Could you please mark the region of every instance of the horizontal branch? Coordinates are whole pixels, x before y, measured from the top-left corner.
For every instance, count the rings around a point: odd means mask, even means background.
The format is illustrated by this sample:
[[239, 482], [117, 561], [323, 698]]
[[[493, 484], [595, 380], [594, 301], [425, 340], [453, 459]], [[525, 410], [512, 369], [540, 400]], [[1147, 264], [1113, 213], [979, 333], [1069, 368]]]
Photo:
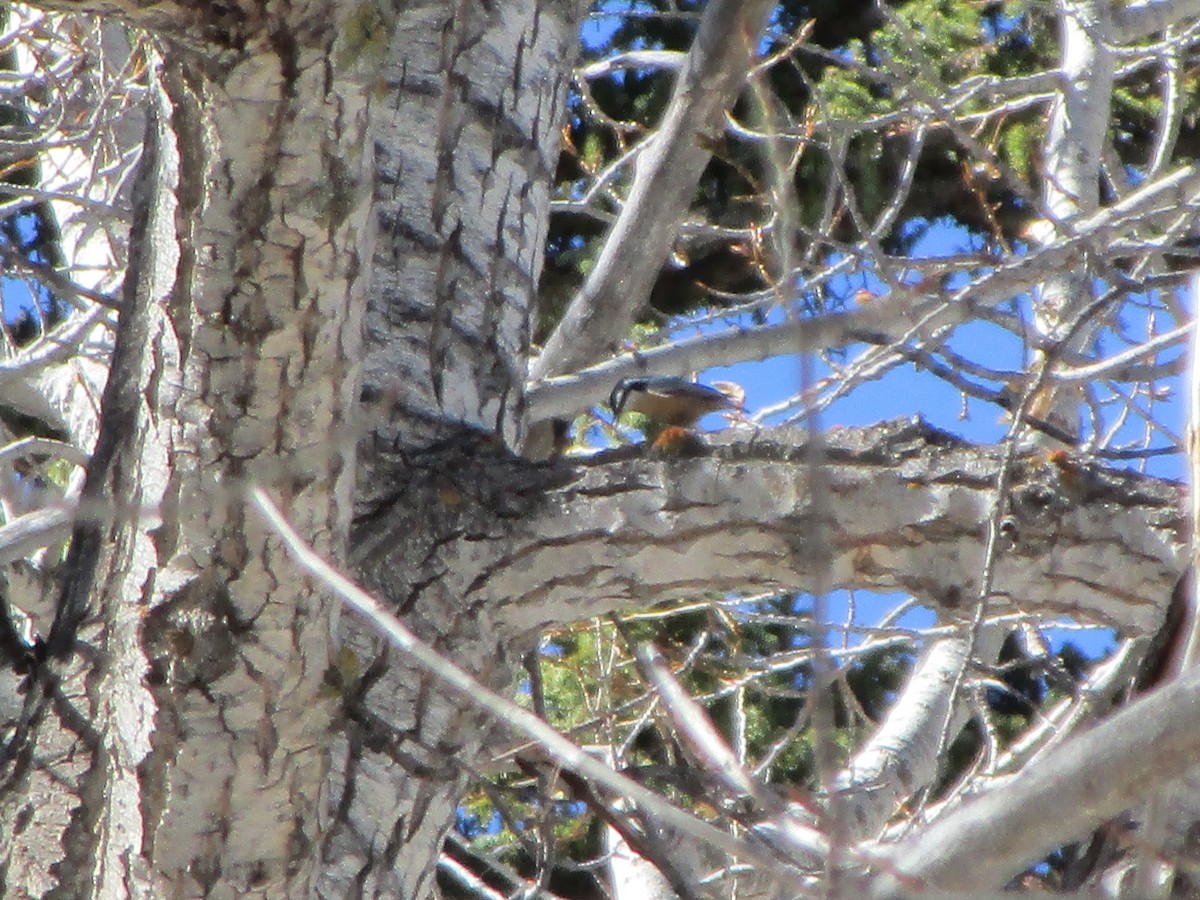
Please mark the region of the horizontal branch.
[[56, 542], [66, 541], [71, 535], [74, 518], [73, 511], [62, 505], [34, 510], [0, 526], [0, 565], [6, 564]]
[[1106, 249], [1099, 256], [1112, 259], [1116, 254], [1111, 245], [1115, 236], [1137, 227], [1151, 227], [1162, 214], [1193, 207], [1200, 201], [1200, 174], [1188, 166], [1174, 171], [1074, 225], [1073, 234], [1028, 254], [1001, 260], [947, 297], [918, 295], [877, 297], [861, 309], [809, 318], [791, 318], [779, 324], [698, 336], [641, 352], [621, 354], [607, 362], [574, 374], [532, 381], [526, 392], [530, 422], [556, 417], [568, 418], [604, 397], [618, 378], [641, 374], [679, 374], [791, 353], [812, 352], [861, 340], [867, 332], [898, 342], [914, 337], [923, 338], [939, 330], [978, 318], [982, 312], [1029, 290], [1049, 276], [1077, 267], [1082, 255]]
[[[984, 541], [1003, 453], [997, 448], [974, 448], [915, 420], [830, 433], [824, 453], [827, 520], [816, 522], [804, 434], [784, 430], [716, 435], [712, 449], [695, 456], [658, 459], [637, 447], [608, 452], [579, 463], [536, 466], [509, 460], [407, 459], [395, 489], [411, 498], [421, 491], [427, 520], [443, 519], [438, 533], [420, 535], [421, 519], [402, 519], [385, 503], [375, 516], [361, 520], [351, 541], [361, 578], [407, 609], [420, 609], [423, 580], [464, 571], [483, 572], [457, 584], [464, 603], [520, 632], [704, 593], [813, 590], [827, 571], [834, 587], [906, 592], [949, 614], [970, 615], [982, 568]], [[1065, 616], [1138, 634], [1156, 628], [1183, 566], [1179, 485], [1072, 461], [1018, 458], [1005, 511], [1007, 545], [996, 562], [992, 613], [1010, 608]], [[402, 565], [398, 549], [415, 541], [426, 545], [424, 568]], [[818, 547], [830, 547], [833, 559], [817, 559]]]
[[875, 332], [888, 327], [903, 328], [903, 322], [919, 319], [926, 310], [934, 310], [940, 301], [922, 303], [915, 312], [906, 313], [893, 303], [883, 300], [878, 304], [850, 312], [832, 313], [813, 318], [795, 318], [771, 327], [741, 329], [689, 338], [643, 351], [624, 353], [601, 364], [571, 375], [548, 379], [531, 387], [527, 394], [527, 406], [532, 422], [554, 417], [573, 417], [582, 409], [606, 397], [619, 378], [648, 374], [679, 374], [747, 361], [758, 361], [779, 355], [811, 352], [852, 342], [865, 332]]

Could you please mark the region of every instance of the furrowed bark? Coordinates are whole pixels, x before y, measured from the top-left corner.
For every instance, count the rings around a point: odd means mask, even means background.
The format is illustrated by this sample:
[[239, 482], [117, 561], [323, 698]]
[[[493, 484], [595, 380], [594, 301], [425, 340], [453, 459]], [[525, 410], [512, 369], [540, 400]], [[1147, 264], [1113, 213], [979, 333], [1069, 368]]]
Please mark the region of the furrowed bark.
[[[4, 819], [21, 822], [32, 853], [20, 873], [9, 873], [9, 890], [74, 896], [98, 886], [104, 896], [301, 895], [311, 886], [334, 706], [325, 684], [334, 608], [296, 575], [267, 530], [246, 519], [244, 485], [266, 485], [322, 551], [340, 559], [345, 545], [355, 465], [346, 421], [356, 402], [366, 259], [371, 243], [366, 91], [332, 78], [333, 7], [322, 16], [275, 21], [236, 54], [205, 55], [173, 45], [161, 77], [167, 125], [180, 147], [174, 215], [156, 217], [132, 250], [155, 289], [136, 293], [147, 306], [141, 319], [129, 299], [120, 330], [132, 356], [117, 370], [73, 548], [69, 580], [40, 679], [47, 701], [17, 752]], [[46, 804], [50, 784], [62, 798]], [[61, 860], [54, 854], [67, 826]], [[168, 219], [178, 238], [162, 232]]]

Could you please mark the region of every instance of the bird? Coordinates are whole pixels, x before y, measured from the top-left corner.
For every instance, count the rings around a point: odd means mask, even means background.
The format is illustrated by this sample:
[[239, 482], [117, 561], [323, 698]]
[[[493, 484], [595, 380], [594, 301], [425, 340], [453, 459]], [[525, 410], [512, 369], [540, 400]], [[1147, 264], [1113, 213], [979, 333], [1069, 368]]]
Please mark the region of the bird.
[[712, 412], [741, 409], [744, 401], [744, 389], [730, 382], [718, 382], [711, 386], [673, 376], [623, 378], [614, 386], [609, 398], [609, 405], [614, 414], [614, 422], [625, 411], [639, 413], [647, 419], [647, 426], [643, 429], [655, 447], [671, 448], [681, 443], [689, 444], [696, 439], [691, 431], [702, 417]]

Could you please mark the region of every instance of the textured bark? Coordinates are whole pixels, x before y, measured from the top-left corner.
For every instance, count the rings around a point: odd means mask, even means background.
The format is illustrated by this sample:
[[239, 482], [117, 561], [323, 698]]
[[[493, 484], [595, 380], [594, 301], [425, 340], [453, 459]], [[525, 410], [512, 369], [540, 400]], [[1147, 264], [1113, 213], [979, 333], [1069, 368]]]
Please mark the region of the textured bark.
[[[356, 565], [370, 581], [398, 597], [408, 585], [442, 577], [473, 615], [502, 616], [505, 633], [516, 634], [706, 591], [807, 590], [827, 567], [833, 586], [908, 592], [948, 615], [971, 618], [979, 584], [985, 532], [1004, 451], [972, 446], [918, 422], [901, 421], [865, 429], [843, 429], [827, 436], [829, 560], [815, 558], [808, 455], [802, 435], [785, 431], [764, 432], [752, 441], [735, 431], [714, 437], [714, 449], [700, 456], [662, 459], [633, 448], [599, 455], [576, 465], [522, 465], [516, 461], [463, 458], [446, 470], [416, 457], [393, 487], [396, 497], [416, 496], [440, 529], [420, 537], [426, 552], [416, 570], [393, 536], [421, 530], [418, 519], [384, 502], [370, 530], [353, 541]], [[1139, 634], [1156, 628], [1185, 563], [1180, 485], [1079, 463], [1054, 463], [1031, 454], [1017, 459], [1006, 509], [1008, 540], [999, 557], [989, 610], [1034, 609]], [[546, 494], [546, 480], [560, 484]]]
[[[472, 579], [480, 559], [465, 547], [430, 579], [428, 539], [447, 526], [456, 501], [450, 494], [433, 503], [425, 489], [395, 495], [389, 487], [406, 473], [439, 474], [467, 467], [480, 455], [492, 456], [519, 441], [532, 304], [540, 267], [567, 80], [577, 41], [582, 4], [535, 0], [490, 4], [435, 2], [408, 4], [398, 11], [390, 55], [380, 77], [388, 99], [376, 108], [378, 240], [367, 321], [366, 408], [378, 417], [362, 452], [359, 488], [360, 535], [395, 545], [399, 579], [365, 582], [393, 603], [408, 625], [493, 686], [508, 685], [527, 645], [509, 642], [488, 610], [464, 603], [461, 581]], [[426, 896], [432, 888], [437, 856], [472, 764], [478, 764], [490, 730], [476, 710], [465, 711], [401, 658], [387, 660], [373, 637], [353, 631], [347, 638], [367, 676], [350, 695], [352, 727], [336, 753], [333, 821], [322, 854], [324, 896]], [[381, 505], [395, 514], [400, 530], [376, 516]]]
[[[388, 99], [373, 116], [378, 150], [376, 206], [380, 225], [367, 323], [366, 396], [380, 405], [375, 436], [389, 446], [419, 446], [438, 438], [445, 427], [465, 425], [511, 445], [517, 441], [529, 340], [529, 312], [541, 267], [551, 179], [558, 153], [558, 129], [565, 107], [565, 87], [575, 49], [578, 5], [516, 0], [490, 7], [469, 2], [406, 4], [398, 17], [389, 60], [381, 75]], [[370, 497], [369, 470], [363, 479], [364, 499]]]
[[[354, 569], [380, 594], [398, 599], [400, 607], [456, 659], [480, 667], [485, 678], [496, 678], [509, 655], [539, 629], [707, 589], [716, 591], [805, 590], [826, 573], [811, 549], [815, 522], [809, 486], [811, 467], [803, 436], [779, 430], [748, 440], [744, 434], [716, 435], [713, 449], [695, 456], [664, 459], [639, 448], [608, 452], [577, 463], [534, 464], [504, 453], [482, 453], [470, 436], [405, 456], [374, 516], [359, 518], [352, 541]], [[1035, 609], [1140, 634], [1157, 626], [1186, 559], [1179, 485], [1075, 462], [1028, 455], [1016, 459], [1006, 511], [1006, 544], [998, 560], [989, 613]], [[915, 421], [829, 434], [825, 469], [831, 495], [824, 506], [835, 586], [909, 591], [954, 621], [974, 615], [984, 533], [991, 515], [1003, 449], [973, 447]], [[398, 736], [381, 721], [363, 719], [360, 741], [376, 740], [394, 755], [391, 769], [378, 765], [378, 775], [459, 778], [473, 746], [454, 728], [486, 729], [486, 718], [463, 711], [446, 721], [435, 685], [407, 712], [414, 730]], [[944, 692], [928, 691], [927, 741], [916, 741], [899, 717], [868, 764], [888, 779], [888, 791], [915, 790], [936, 775], [936, 746], [949, 700]], [[894, 808], [887, 798], [852, 808], [857, 833], [874, 832]], [[953, 682], [964, 657], [959, 647], [930, 676]], [[499, 637], [493, 656], [480, 661], [480, 632]], [[427, 602], [445, 589], [458, 601], [438, 612]], [[881, 785], [855, 770], [842, 786]], [[359, 802], [387, 811], [378, 792]]]
[[[712, 452], [662, 459], [631, 448], [580, 462], [536, 465], [518, 459], [530, 308], [539, 270], [557, 136], [580, 5], [541, 0], [431, 2], [353, 10], [339, 23], [336, 6], [115, 4], [143, 24], [183, 32], [189, 50], [172, 47], [163, 101], [180, 148], [180, 171], [147, 177], [160, 196], [177, 176], [177, 238], [144, 224], [177, 259], [167, 263], [139, 245], [120, 359], [89, 484], [90, 512], [76, 534], [71, 583], [0, 797], [0, 832], [12, 845], [6, 885], [12, 892], [246, 896], [429, 896], [440, 843], [471, 770], [487, 762], [495, 744], [485, 712], [460, 708], [435, 684], [349, 624], [346, 651], [329, 666], [336, 614], [288, 564], [266, 528], [243, 512], [242, 485], [265, 484], [321, 554], [343, 559], [420, 634], [492, 686], [506, 687], [539, 628], [702, 591], [797, 589], [823, 584], [909, 591], [950, 616], [971, 617], [1002, 451], [972, 448], [915, 423], [837, 433], [826, 448], [829, 490], [817, 522], [804, 439], [788, 432], [721, 436]], [[1182, 566], [1178, 487], [1075, 461], [1018, 458], [991, 607], [1055, 612], [1137, 633], [1154, 628]], [[366, 93], [385, 97], [373, 108], [380, 243], [371, 245]], [[357, 416], [363, 272], [376, 272], [368, 307], [363, 416]], [[364, 435], [351, 552], [345, 555], [355, 440]], [[343, 81], [342, 64], [370, 76], [363, 91]], [[1078, 249], [1066, 240], [1045, 254], [1068, 264]]]
[[[162, 597], [145, 625], [161, 705], [154, 752], [143, 777], [156, 785], [154, 859], [184, 892], [209, 883], [229, 883], [238, 893], [270, 896], [305, 892], [310, 877], [333, 706], [322, 686], [330, 650], [331, 607], [292, 571], [264, 526], [246, 517], [239, 488], [242, 483], [267, 484], [319, 550], [338, 559], [344, 546], [354, 468], [345, 424], [355, 398], [369, 236], [370, 162], [364, 99], [358, 89], [331, 85], [328, 68], [331, 31], [310, 32], [308, 22], [277, 23], [270, 48], [203, 82], [207, 100], [196, 119], [179, 123], [187, 140], [214, 147], [212, 156], [190, 173], [187, 246], [196, 253], [181, 266], [188, 294], [173, 298], [173, 318], [184, 331], [183, 390], [177, 405], [173, 483], [166, 507], [182, 516], [177, 535], [166, 534], [158, 551], [167, 563], [158, 578]], [[176, 90], [191, 102], [193, 69], [179, 72]]]
[[[160, 93], [144, 144], [143, 158], [133, 196], [136, 213], [131, 236], [133, 250], [126, 282], [123, 323], [103, 396], [104, 416], [82, 498], [90, 516], [79, 517], [66, 569], [67, 577], [47, 646], [53, 665], [38, 669], [38, 690], [29, 690], [22, 733], [6, 749], [20, 754], [6, 781], [0, 814], [8, 823], [22, 822], [23, 839], [4, 848], [10, 865], [5, 882], [27, 894], [48, 892], [71, 897], [87, 884], [105, 896], [146, 895], [152, 887], [139, 853], [144, 835], [140, 810], [142, 795], [137, 769], [147, 756], [156, 707], [144, 682], [147, 659], [138, 642], [139, 599], [152, 584], [153, 544], [140, 522], [144, 508], [159, 508], [166, 488], [167, 422], [140, 402], [156, 369], [155, 356], [167, 367], [178, 368], [178, 347], [162, 313], [179, 255], [174, 223], [180, 162], [174, 140], [165, 122], [171, 112]], [[100, 650], [100, 664], [92, 666], [74, 652], [79, 639]], [[97, 615], [91, 615], [93, 584], [102, 589]], [[74, 786], [69, 792], [57, 787], [59, 782]]]
[[[269, 38], [219, 60], [172, 47], [163, 80], [164, 109], [180, 149], [176, 215], [157, 215], [135, 240], [117, 364], [106, 393], [99, 445], [89, 470], [84, 517], [77, 526], [60, 612], [30, 704], [29, 731], [11, 745], [18, 755], [3, 787], [3, 833], [19, 832], [29, 854], [7, 872], [7, 889], [20, 895], [297, 896], [309, 890], [334, 706], [323, 689], [332, 627], [330, 604], [296, 576], [265, 527], [246, 518], [240, 493], [247, 482], [267, 485], [322, 551], [339, 558], [347, 530], [354, 468], [344, 420], [356, 397], [370, 193], [364, 96], [330, 79], [332, 17], [314, 19], [272, 21]], [[169, 191], [172, 181], [153, 170], [148, 182]]]

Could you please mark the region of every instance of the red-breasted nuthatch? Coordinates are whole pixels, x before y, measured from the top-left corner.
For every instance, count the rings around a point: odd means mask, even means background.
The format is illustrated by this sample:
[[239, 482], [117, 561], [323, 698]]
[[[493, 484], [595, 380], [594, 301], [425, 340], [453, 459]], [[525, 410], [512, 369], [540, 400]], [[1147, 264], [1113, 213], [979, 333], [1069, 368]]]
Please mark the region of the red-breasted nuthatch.
[[744, 401], [744, 390], [737, 385], [720, 381], [714, 387], [671, 376], [621, 379], [610, 394], [609, 404], [618, 419], [623, 411], [639, 412], [649, 420], [647, 436], [655, 440], [670, 429], [692, 429], [703, 416], [711, 412], [740, 409]]

